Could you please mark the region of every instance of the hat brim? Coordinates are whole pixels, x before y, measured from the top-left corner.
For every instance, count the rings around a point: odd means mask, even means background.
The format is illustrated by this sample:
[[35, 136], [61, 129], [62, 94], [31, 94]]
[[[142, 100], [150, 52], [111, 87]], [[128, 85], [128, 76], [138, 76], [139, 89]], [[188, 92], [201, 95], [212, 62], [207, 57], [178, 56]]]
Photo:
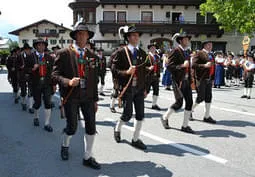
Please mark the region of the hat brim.
[[192, 37], [193, 36], [187, 35], [183, 36], [179, 36], [176, 38], [176, 42], [179, 44], [180, 44], [180, 40], [182, 40], [184, 38], [188, 38], [190, 41]]
[[202, 46], [205, 47], [203, 46], [209, 43], [214, 43], [211, 41], [204, 41], [206, 42], [202, 42]]
[[49, 47], [48, 46], [48, 43], [44, 41], [38, 41], [33, 43], [33, 47], [36, 48], [36, 46], [40, 43], [41, 43], [45, 44], [45, 48]]
[[[74, 30], [76, 31], [71, 31], [70, 33], [70, 37], [74, 40], [76, 40], [76, 33], [80, 31], [82, 31], [84, 30]], [[93, 31], [85, 30], [84, 31], [87, 31], [89, 35], [89, 36], [88, 40], [93, 38], [94, 36], [94, 32]]]
[[140, 37], [143, 33], [138, 31], [133, 31], [135, 32], [128, 32], [123, 35], [124, 38], [127, 42], [128, 40], [128, 36], [133, 33], [138, 33]]

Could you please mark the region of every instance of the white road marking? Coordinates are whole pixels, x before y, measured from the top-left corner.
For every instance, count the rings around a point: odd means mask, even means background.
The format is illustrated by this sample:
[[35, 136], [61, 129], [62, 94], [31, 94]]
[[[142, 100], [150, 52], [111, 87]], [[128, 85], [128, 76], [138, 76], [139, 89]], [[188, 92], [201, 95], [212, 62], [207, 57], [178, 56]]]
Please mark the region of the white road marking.
[[[255, 114], [253, 113], [246, 112], [242, 111], [237, 111], [239, 110], [230, 109], [221, 107], [213, 106], [214, 105], [210, 106], [214, 109], [218, 109], [218, 110], [230, 112], [240, 114], [251, 116], [254, 116], [255, 118]], [[165, 97], [160, 96], [160, 98], [165, 100], [172, 101], [172, 99], [169, 99]], [[202, 104], [198, 105], [201, 106], [201, 105]]]
[[[152, 134], [144, 131], [141, 131], [141, 135], [142, 135], [153, 140], [164, 144], [169, 145], [178, 149], [182, 150], [186, 152], [190, 152], [191, 153], [202, 157], [215, 162], [225, 165], [228, 161], [225, 159], [203, 152], [200, 151], [189, 147], [175, 142], [173, 141], [168, 140]], [[133, 132], [135, 128], [125, 125], [122, 127], [128, 130]], [[115, 121], [112, 119], [105, 119], [105, 121], [109, 121], [114, 123]]]

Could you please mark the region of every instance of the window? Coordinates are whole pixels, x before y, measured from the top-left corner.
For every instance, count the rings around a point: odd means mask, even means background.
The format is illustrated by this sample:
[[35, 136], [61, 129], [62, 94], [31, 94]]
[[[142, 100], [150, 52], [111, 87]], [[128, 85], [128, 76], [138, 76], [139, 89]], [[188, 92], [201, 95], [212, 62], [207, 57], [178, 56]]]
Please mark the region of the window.
[[197, 13], [196, 18], [196, 24], [205, 24], [205, 16], [202, 16], [201, 13]]
[[179, 18], [182, 13], [180, 12], [173, 12], [172, 15], [172, 22], [175, 23], [179, 23], [179, 21], [180, 23]]
[[124, 22], [125, 24], [126, 20], [126, 12], [117, 12], [117, 22]]
[[65, 33], [67, 31], [63, 29], [61, 29], [60, 28], [59, 33]]
[[27, 39], [23, 39], [22, 42], [24, 44], [29, 42], [29, 40]]
[[89, 18], [88, 22], [91, 23], [95, 22], [94, 21], [94, 12], [89, 12]]
[[64, 40], [59, 40], [60, 45], [61, 44], [65, 44], [66, 41]]
[[39, 30], [37, 29], [33, 29], [33, 33], [35, 34], [39, 32]]
[[73, 42], [74, 41], [70, 39], [68, 40], [67, 41], [68, 44], [72, 44]]
[[115, 15], [115, 11], [104, 11], [103, 14], [103, 21], [108, 22], [115, 22], [116, 18]]
[[153, 20], [153, 13], [148, 11], [144, 11], [143, 13], [142, 11], [141, 17], [141, 21], [144, 22], [152, 22]]
[[50, 41], [51, 46], [52, 45], [56, 45], [57, 44], [57, 40], [53, 39], [51, 40]]
[[213, 15], [213, 13], [207, 13], [207, 17], [206, 15], [207, 20], [207, 24], [216, 24], [216, 19]]
[[45, 29], [45, 33], [47, 34], [51, 31], [49, 29]]
[[52, 34], [56, 34], [57, 32], [57, 30], [55, 29], [50, 29], [50, 33]]

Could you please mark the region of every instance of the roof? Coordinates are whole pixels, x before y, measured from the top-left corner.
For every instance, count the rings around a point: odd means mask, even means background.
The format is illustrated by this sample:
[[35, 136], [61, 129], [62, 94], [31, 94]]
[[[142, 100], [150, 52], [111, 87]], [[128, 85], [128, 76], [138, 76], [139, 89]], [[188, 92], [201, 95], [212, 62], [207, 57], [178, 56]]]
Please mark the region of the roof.
[[5, 45], [9, 43], [10, 39], [8, 38], [0, 38], [0, 45]]
[[9, 32], [9, 34], [16, 35], [18, 36], [20, 32], [29, 28], [36, 26], [40, 25], [38, 24], [49, 23], [55, 25], [55, 26], [63, 28], [67, 30], [71, 30], [71, 29], [58, 24], [45, 19], [39, 21], [26, 26], [13, 31]]

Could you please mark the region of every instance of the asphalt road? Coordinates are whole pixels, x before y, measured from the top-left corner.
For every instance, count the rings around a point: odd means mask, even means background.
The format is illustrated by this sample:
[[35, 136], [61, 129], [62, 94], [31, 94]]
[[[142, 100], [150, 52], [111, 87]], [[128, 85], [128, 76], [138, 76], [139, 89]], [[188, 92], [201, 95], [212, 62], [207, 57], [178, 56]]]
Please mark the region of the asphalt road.
[[[102, 165], [102, 170], [96, 171], [82, 166], [83, 146], [83, 138], [84, 130], [81, 124], [71, 143], [69, 161], [65, 162], [60, 160], [61, 132], [65, 125], [65, 120], [61, 120], [58, 108], [54, 108], [52, 118], [53, 133], [44, 132], [43, 127], [34, 127], [32, 123], [33, 117], [31, 114], [22, 111], [20, 104], [15, 105], [11, 94], [12, 90], [6, 79], [7, 76], [5, 71], [1, 71], [0, 76], [0, 140], [1, 144], [0, 149], [0, 177], [92, 177], [96, 176], [125, 177], [135, 177], [137, 176], [152, 177], [248, 177], [255, 176], [255, 140], [254, 136], [255, 132], [255, 94], [251, 100], [240, 99], [242, 92], [242, 88], [225, 88], [213, 90], [213, 103], [211, 115], [218, 121], [216, 125], [207, 124], [201, 121], [204, 113], [204, 104], [202, 104], [195, 110], [194, 115], [196, 121], [190, 123], [190, 126], [198, 133], [194, 135], [185, 134], [179, 130], [182, 124], [183, 118], [183, 112], [181, 111], [172, 116], [170, 122], [172, 129], [168, 130], [163, 129], [159, 118], [174, 101], [174, 99], [172, 91], [165, 91], [161, 86], [159, 104], [164, 109], [161, 111], [150, 110], [152, 97], [150, 93], [145, 101], [145, 107], [146, 117], [144, 122], [142, 136], [143, 141], [147, 144], [148, 148], [145, 152], [133, 148], [130, 143], [132, 136], [132, 121], [123, 128], [122, 133], [123, 142], [117, 145], [113, 138], [113, 129], [115, 122], [120, 116], [121, 109], [117, 109], [118, 113], [112, 114], [109, 109], [110, 97], [112, 85], [110, 72], [107, 74], [105, 92], [107, 96], [100, 99], [99, 108], [97, 115], [97, 130], [98, 132], [94, 148], [94, 154], [96, 158]], [[41, 123], [43, 123], [43, 112], [41, 112]], [[58, 98], [57, 94], [54, 99], [57, 103]]]

